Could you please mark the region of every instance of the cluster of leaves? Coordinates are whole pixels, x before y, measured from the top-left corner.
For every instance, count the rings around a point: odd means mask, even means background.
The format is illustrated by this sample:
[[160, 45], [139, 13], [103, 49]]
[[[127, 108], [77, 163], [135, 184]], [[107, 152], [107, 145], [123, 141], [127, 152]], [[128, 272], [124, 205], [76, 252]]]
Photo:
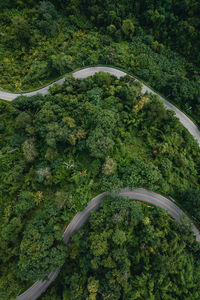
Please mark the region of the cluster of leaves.
[[[69, 71], [69, 67], [71, 63], [71, 57], [66, 55], [61, 49], [67, 47], [63, 43], [66, 38], [69, 39], [69, 34], [64, 31], [60, 32], [60, 28], [63, 26], [63, 22], [66, 23], [57, 12], [54, 6], [48, 1], [41, 2], [35, 7], [31, 9], [15, 10], [6, 10], [0, 13], [1, 25], [1, 42], [0, 51], [1, 61], [3, 65], [1, 81], [2, 84], [7, 83], [6, 87], [20, 91], [20, 88], [28, 88], [35, 85], [39, 86], [42, 84], [41, 80], [50, 78], [52, 76], [56, 77], [62, 73]], [[62, 46], [57, 54], [57, 46], [62, 42]], [[19, 66], [21, 62], [21, 71]], [[64, 28], [67, 27], [65, 23]]]
[[176, 199], [180, 199], [179, 200], [183, 206], [189, 213], [190, 215], [193, 219], [199, 226], [200, 222], [200, 192], [199, 190], [195, 190], [189, 189], [190, 190], [182, 191], [177, 191], [175, 194]]
[[166, 212], [155, 207], [148, 208], [142, 204], [126, 199], [108, 197], [102, 200], [101, 207], [98, 212], [92, 212], [86, 225], [76, 233], [72, 235], [71, 242], [67, 248], [67, 257], [66, 262], [56, 282], [52, 287], [42, 298], [42, 300], [50, 299], [72, 299], [76, 300], [89, 299], [93, 300], [98, 299], [110, 299], [114, 300], [121, 299], [148, 299], [155, 300], [164, 299], [168, 300], [173, 299], [199, 299], [200, 295], [199, 287], [200, 271], [200, 264], [199, 260], [200, 246], [192, 236], [188, 227], [175, 223]]
[[[143, 187], [168, 195], [174, 196], [176, 191], [198, 190], [200, 158], [198, 145], [183, 126], [179, 122], [172, 111], [166, 111], [162, 103], [157, 96], [148, 94], [143, 95], [141, 91], [141, 85], [132, 78], [127, 76], [120, 79], [105, 73], [99, 73], [91, 77], [81, 80], [77, 80], [71, 76], [67, 76], [65, 82], [62, 86], [54, 85], [47, 96], [38, 95], [30, 97], [21, 96], [10, 103], [0, 101], [0, 140], [1, 144], [0, 161], [0, 229], [0, 266], [1, 280], [0, 291], [1, 299], [10, 299], [28, 285], [39, 279], [44, 278], [47, 273], [60, 267], [63, 263], [66, 251], [62, 239], [62, 231], [64, 224], [68, 224], [76, 212], [82, 210], [93, 197], [101, 192], [117, 190], [128, 185], [131, 189]], [[197, 209], [194, 214], [199, 214]]]
[[[113, 35], [115, 39], [119, 39], [122, 35], [127, 40], [132, 40], [135, 31], [142, 31], [141, 27], [147, 32], [155, 38], [155, 47], [163, 48], [163, 44], [182, 54], [199, 65], [200, 61], [199, 46], [200, 48], [200, 35], [199, 31], [200, 27], [199, 15], [200, 11], [200, 5], [197, 0], [185, 1], [186, 0], [172, 1], [168, 0], [163, 2], [159, 0], [154, 1], [152, 0], [135, 1], [127, 0], [118, 0], [114, 3], [110, 0], [105, 1], [97, 0], [87, 0], [76, 2], [72, 0], [68, 4], [69, 6], [68, 11], [70, 15], [77, 13], [81, 14], [84, 12], [87, 17], [101, 30]], [[74, 10], [69, 9], [74, 7]], [[162, 43], [160, 46], [158, 42]]]

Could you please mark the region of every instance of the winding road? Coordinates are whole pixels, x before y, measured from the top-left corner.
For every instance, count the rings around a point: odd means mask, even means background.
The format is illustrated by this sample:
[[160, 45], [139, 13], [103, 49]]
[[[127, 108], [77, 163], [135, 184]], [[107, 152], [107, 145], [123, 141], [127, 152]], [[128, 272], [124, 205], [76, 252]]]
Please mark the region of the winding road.
[[[181, 111], [179, 109], [164, 98], [160, 96], [160, 98], [164, 103], [165, 107], [174, 111], [177, 117], [186, 129], [190, 132], [200, 145], [200, 133], [197, 126]], [[85, 68], [80, 70], [73, 73], [72, 74], [75, 78], [80, 79], [86, 78], [93, 75], [97, 72], [101, 71], [109, 73], [116, 76], [118, 78], [122, 77], [129, 74], [124, 72], [117, 69], [104, 66], [100, 66], [102, 67], [95, 67]], [[27, 96], [31, 96], [36, 94], [39, 93], [43, 95], [49, 94], [48, 93], [48, 89], [55, 83], [61, 85], [65, 80], [65, 78], [63, 78], [58, 80], [53, 83], [48, 85], [45, 87], [31, 92], [18, 94], [1, 91], [0, 92], [0, 99], [11, 101], [21, 95]], [[148, 92], [154, 94], [158, 94], [144, 84], [142, 82], [142, 93]], [[131, 75], [137, 82], [138, 80], [132, 76]]]
[[[143, 201], [165, 209], [176, 221], [180, 223], [181, 217], [185, 215], [181, 209], [175, 204], [171, 201], [161, 195], [147, 190], [142, 188], [137, 189], [132, 192], [128, 187], [120, 191], [119, 196], [130, 199]], [[63, 238], [65, 243], [68, 244], [70, 239], [70, 235], [82, 227], [89, 217], [91, 211], [98, 210], [100, 206], [101, 201], [108, 193], [102, 193], [91, 200], [83, 211], [76, 214], [65, 230]], [[48, 275], [49, 280], [42, 281], [38, 281], [22, 294], [17, 297], [16, 300], [34, 300], [38, 298], [48, 287], [51, 283], [56, 277], [60, 271], [60, 268], [59, 270], [52, 272]], [[164, 104], [167, 109], [173, 110], [180, 121], [183, 125], [191, 134], [197, 141], [200, 146], [200, 133], [197, 127], [188, 117], [172, 104], [162, 97], [160, 97]], [[80, 79], [88, 77], [93, 75], [97, 72], [102, 71], [107, 72], [119, 78], [128, 74], [117, 69], [103, 66], [101, 67], [95, 67], [87, 68], [77, 71], [72, 74], [75, 78]], [[48, 94], [48, 90], [54, 83], [41, 89], [32, 92], [19, 94], [11, 93], [0, 91], [0, 98], [6, 100], [11, 101], [17, 97], [21, 95], [30, 96], [34, 95], [38, 93], [44, 95]], [[192, 230], [195, 236], [197, 241], [200, 242], [200, 233], [196, 227], [192, 223]], [[157, 94], [143, 83], [142, 82], [142, 93], [149, 92], [155, 94]], [[66, 80], [63, 78], [55, 82], [56, 84], [61, 84]]]
[[[122, 197], [134, 200], [138, 200], [146, 202], [167, 210], [172, 217], [180, 224], [181, 218], [184, 214], [182, 210], [179, 207], [169, 200], [161, 195], [142, 188], [136, 189], [132, 191], [128, 188], [124, 188], [126, 189], [121, 190], [118, 195]], [[64, 241], [67, 245], [70, 239], [70, 235], [74, 232], [78, 230], [82, 227], [89, 217], [91, 212], [99, 209], [102, 200], [108, 193], [102, 193], [91, 200], [83, 211], [77, 213], [69, 224], [64, 233]], [[38, 298], [43, 292], [45, 292], [48, 287], [56, 277], [60, 271], [60, 269], [55, 272], [51, 272], [48, 276], [49, 280], [42, 281], [38, 281], [22, 294], [15, 299], [19, 300], [34, 300]], [[192, 223], [192, 230], [195, 236], [197, 241], [200, 242], [200, 233], [196, 227]]]

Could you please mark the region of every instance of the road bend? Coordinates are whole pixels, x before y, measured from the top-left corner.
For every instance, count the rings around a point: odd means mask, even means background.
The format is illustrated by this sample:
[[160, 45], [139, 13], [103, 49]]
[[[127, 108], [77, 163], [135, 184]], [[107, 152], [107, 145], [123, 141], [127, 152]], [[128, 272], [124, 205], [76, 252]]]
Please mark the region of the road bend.
[[[175, 106], [168, 101], [164, 98], [159, 95], [154, 91], [146, 85], [144, 83], [140, 82], [142, 85], [142, 93], [146, 93], [147, 92], [158, 95], [162, 101], [163, 101], [166, 108], [174, 111], [176, 116], [180, 121], [183, 125], [197, 141], [200, 146], [200, 132], [198, 128], [194, 123], [194, 122]], [[100, 71], [109, 73], [112, 75], [116, 76], [118, 78], [128, 75], [127, 73], [114, 68], [106, 67], [107, 66], [102, 66], [100, 67], [91, 67], [82, 69], [78, 71], [72, 73], [73, 77], [77, 79], [82, 79], [91, 76]], [[64, 83], [65, 79], [65, 77], [64, 77], [40, 89], [30, 92], [18, 94], [16, 93], [11, 93], [3, 91], [0, 91], [0, 99], [11, 101], [18, 97], [22, 95], [27, 96], [31, 96], [35, 95], [39, 93], [43, 95], [45, 95], [49, 93], [49, 87], [51, 87], [55, 83], [60, 85]], [[136, 81], [140, 81], [132, 76], [130, 77], [134, 78]]]
[[[161, 195], [145, 189], [143, 188], [136, 189], [132, 191], [128, 188], [124, 188], [119, 192], [118, 196], [132, 200], [137, 200], [152, 204], [168, 211], [169, 215], [173, 218], [179, 223], [181, 222], [181, 218], [184, 216], [186, 217], [183, 211], [174, 203], [165, 197]], [[70, 242], [70, 237], [72, 233], [78, 230], [85, 224], [89, 217], [91, 212], [99, 209], [102, 199], [109, 193], [103, 193], [98, 195], [89, 202], [87, 206], [82, 212], [78, 212], [74, 217], [67, 227], [63, 235], [64, 242], [67, 244]], [[45, 292], [48, 287], [57, 276], [61, 270], [59, 268], [56, 272], [51, 272], [48, 276], [49, 280], [39, 281], [35, 283], [27, 290], [22, 294], [17, 297], [16, 300], [34, 300], [38, 298], [43, 292]], [[194, 224], [191, 223], [192, 229], [197, 241], [200, 242], [200, 233]], [[112, 192], [111, 196], [115, 196], [116, 194]]]

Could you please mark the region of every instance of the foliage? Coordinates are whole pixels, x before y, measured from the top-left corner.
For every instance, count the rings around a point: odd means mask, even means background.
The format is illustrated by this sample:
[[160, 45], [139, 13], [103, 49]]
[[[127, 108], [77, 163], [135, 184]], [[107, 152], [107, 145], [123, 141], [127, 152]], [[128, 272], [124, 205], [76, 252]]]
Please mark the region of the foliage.
[[66, 250], [66, 246], [58, 243], [62, 241], [62, 234], [60, 226], [55, 224], [55, 219], [58, 215], [59, 210], [52, 206], [49, 210], [47, 215], [46, 211], [38, 212], [34, 219], [34, 221], [28, 225], [25, 229], [23, 233], [23, 237], [20, 246], [20, 253], [18, 265], [19, 269], [19, 275], [22, 280], [31, 281], [36, 281], [39, 279], [44, 279], [46, 275], [52, 271], [56, 271], [65, 262]]
[[[62, 239], [62, 231], [77, 211], [82, 210], [93, 196], [101, 192], [117, 190], [126, 186], [133, 188], [145, 187], [173, 197], [199, 222], [199, 181], [200, 157], [198, 145], [170, 111], [166, 111], [159, 99], [151, 95], [142, 95], [140, 84], [129, 77], [119, 79], [104, 73], [100, 73], [92, 78], [79, 81], [68, 75], [63, 86], [54, 85], [51, 89], [51, 94], [44, 97], [37, 95], [29, 98], [21, 96], [10, 104], [0, 101], [0, 272], [0, 298], [4, 300], [13, 299], [38, 279], [44, 278], [47, 273], [60, 267], [63, 263], [68, 250], [68, 267], [63, 269], [59, 282], [42, 298], [46, 299], [120, 299], [199, 299], [198, 283], [199, 279], [199, 248], [188, 233], [171, 221], [167, 215], [155, 208], [151, 212], [144, 207], [125, 201], [107, 199], [98, 213], [93, 215], [86, 228], [74, 235], [70, 248], [66, 249]], [[198, 1], [154, 1], [106, 0], [62, 1], [9, 0], [0, 2], [0, 61], [1, 69], [0, 88], [19, 92], [39, 87], [65, 73], [87, 65], [106, 64], [122, 68], [144, 80], [180, 107], [199, 123], [200, 107], [199, 67], [200, 63], [199, 14], [200, 10]]]
[[[127, 199], [113, 198], [108, 197], [102, 200], [99, 212], [92, 212], [88, 222], [82, 229], [72, 235], [71, 242], [68, 247], [66, 263], [63, 267], [56, 284], [51, 288], [57, 291], [57, 296], [68, 295], [67, 299], [145, 299], [199, 299], [199, 289], [200, 267], [199, 258], [200, 246], [191, 235], [190, 231], [173, 221], [166, 212], [155, 207], [148, 208], [144, 205]], [[42, 299], [46, 299], [45, 295]], [[47, 295], [50, 294], [48, 290]]]
[[200, 105], [199, 68], [200, 61], [199, 48], [199, 3], [195, 0], [190, 3], [182, 0], [176, 3], [168, 1], [164, 3], [157, 1], [127, 1], [121, 0], [115, 1], [115, 6], [111, 0], [105, 2], [89, 0], [79, 1], [43, 1], [38, 3], [31, 1], [6, 1], [0, 14], [1, 35], [0, 50], [1, 71], [0, 88], [15, 91], [27, 90], [41, 87], [62, 74], [87, 65], [106, 64], [122, 68], [146, 81], [154, 88], [163, 94], [187, 113], [199, 124]]
[[[21, 96], [10, 103], [0, 101], [0, 139], [1, 143], [0, 156], [0, 205], [1, 209], [0, 222], [0, 261], [1, 282], [0, 291], [1, 299], [11, 299], [38, 279], [44, 278], [46, 274], [60, 267], [65, 260], [67, 249], [62, 240], [62, 231], [77, 211], [83, 210], [91, 199], [99, 193], [113, 191], [128, 186], [132, 188], [144, 187], [173, 197], [176, 191], [199, 190], [199, 177], [200, 155], [198, 145], [170, 110], [166, 111], [158, 97], [150, 94], [142, 95], [140, 84], [127, 76], [120, 79], [105, 73], [100, 73], [82, 80], [77, 80], [68, 75], [63, 86], [54, 85], [47, 96], [38, 95], [30, 97]], [[97, 259], [101, 257], [108, 247], [104, 234], [100, 235], [95, 234], [91, 242], [93, 251]], [[92, 275], [88, 279], [87, 285], [88, 297], [94, 300], [102, 286], [99, 279]], [[121, 227], [113, 235], [113, 242], [118, 248], [126, 244], [127, 237]], [[72, 289], [77, 291], [76, 297], [80, 297], [79, 292], [80, 277], [77, 273], [72, 276], [73, 282]], [[186, 198], [188, 211], [192, 212], [190, 198]], [[9, 277], [10, 278], [7, 296], [4, 291]], [[120, 294], [119, 285], [113, 298]], [[109, 258], [105, 265], [113, 265]], [[105, 297], [111, 292], [105, 288]], [[93, 261], [94, 266], [98, 265], [98, 259]], [[148, 225], [149, 221], [145, 218], [144, 223]], [[192, 211], [194, 216], [199, 212]], [[116, 272], [115, 278], [120, 277]], [[5, 266], [9, 265], [9, 272]]]

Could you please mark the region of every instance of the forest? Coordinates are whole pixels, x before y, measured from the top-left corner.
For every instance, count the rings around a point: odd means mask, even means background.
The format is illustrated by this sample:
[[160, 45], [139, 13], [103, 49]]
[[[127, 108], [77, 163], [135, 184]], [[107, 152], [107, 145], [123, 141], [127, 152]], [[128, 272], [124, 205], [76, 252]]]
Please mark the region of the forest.
[[180, 226], [163, 210], [134, 201], [109, 196], [102, 202], [100, 210], [92, 213], [84, 228], [73, 234], [69, 248], [63, 243], [63, 232], [76, 213], [83, 210], [91, 199], [102, 192], [118, 191], [126, 186], [132, 189], [142, 187], [161, 194], [174, 201], [200, 227], [200, 156], [199, 145], [170, 110], [166, 110], [158, 96], [141, 92], [141, 84], [129, 75], [119, 79], [106, 73], [99, 73], [86, 79], [76, 80], [71, 74], [74, 70], [95, 65], [104, 65], [117, 67], [145, 82], [188, 115], [200, 126], [200, 17], [200, 3], [196, 0], [161, 1], [129, 0], [104, 1], [94, 0], [53, 0], [49, 1], [21, 0], [0, 1], [0, 90], [15, 92], [32, 91], [65, 75], [65, 83], [61, 85], [53, 84], [48, 95], [20, 96], [11, 102], [0, 100], [0, 300], [13, 300], [38, 280], [45, 279], [48, 273], [62, 267], [61, 273], [40, 300], [98, 300], [102, 299], [185, 300], [200, 299], [199, 285], [200, 277], [199, 248], [189, 226], [183, 222]]
[[78, 1], [45, 1], [39, 2], [31, 0], [27, 1], [12, 0], [0, 3], [0, 24], [1, 28], [0, 51], [0, 68], [1, 72], [0, 89], [15, 91], [27, 91], [43, 86], [66, 73], [85, 66], [104, 64], [121, 68], [145, 81], [188, 114], [199, 126], [200, 104], [200, 76], [199, 69], [200, 65], [199, 42], [200, 22], [199, 18], [200, 4], [196, 0], [188, 1], [184, 0], [163, 2], [159, 1], [138, 1], [119, 0], [113, 5], [111, 0], [103, 1], [90, 0]]
[[161, 300], [175, 299], [179, 300], [186, 299], [199, 299], [200, 262], [199, 261], [200, 247], [195, 240], [191, 238], [191, 232], [187, 228], [179, 226], [162, 210], [155, 207], [148, 208], [142, 204], [133, 201], [108, 197], [101, 203], [101, 209], [97, 212], [92, 213], [88, 223], [83, 228], [73, 235], [67, 251], [67, 259], [56, 281], [48, 291], [46, 295], [41, 298], [42, 300], [53, 299], [51, 300], [70, 299], [78, 300], [87, 299], [93, 300], [98, 299], [110, 299], [114, 300], [119, 299], [142, 299]]
[[0, 161], [1, 221], [0, 240], [1, 262], [0, 267], [1, 279], [0, 294], [2, 299], [10, 299], [26, 289], [38, 279], [44, 279], [46, 274], [62, 266], [66, 260], [67, 248], [62, 239], [63, 228], [70, 222], [76, 212], [83, 210], [92, 197], [102, 192], [117, 190], [128, 185], [131, 189], [142, 187], [173, 197], [184, 210], [195, 217], [195, 222], [200, 223], [200, 197], [199, 184], [200, 154], [198, 144], [178, 120], [172, 111], [165, 109], [158, 96], [150, 94], [141, 94], [141, 84], [128, 76], [119, 79], [106, 73], [101, 72], [80, 81], [68, 75], [63, 85], [54, 85], [47, 96], [38, 95], [30, 97], [21, 96], [9, 103], [4, 101], [0, 102], [1, 119], [0, 128], [0, 140], [1, 146]]

